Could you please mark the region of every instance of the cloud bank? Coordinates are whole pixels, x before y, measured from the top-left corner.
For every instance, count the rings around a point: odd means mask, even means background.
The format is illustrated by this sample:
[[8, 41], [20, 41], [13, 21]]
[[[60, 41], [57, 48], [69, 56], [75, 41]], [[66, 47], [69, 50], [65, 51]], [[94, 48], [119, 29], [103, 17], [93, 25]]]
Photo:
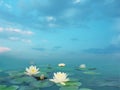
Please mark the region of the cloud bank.
[[0, 45], [0, 53], [2, 53], [10, 51], [11, 49], [7, 47], [1, 47]]

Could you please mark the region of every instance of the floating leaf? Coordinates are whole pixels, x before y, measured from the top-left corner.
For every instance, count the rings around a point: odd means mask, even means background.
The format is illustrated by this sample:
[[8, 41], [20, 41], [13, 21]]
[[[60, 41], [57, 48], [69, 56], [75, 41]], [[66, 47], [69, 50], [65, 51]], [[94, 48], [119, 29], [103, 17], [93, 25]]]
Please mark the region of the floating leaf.
[[120, 81], [118, 80], [114, 81], [107, 81], [97, 82], [98, 86], [103, 87], [109, 86], [110, 87], [120, 87]]
[[53, 84], [53, 83], [48, 80], [44, 80], [42, 81], [36, 81], [31, 83], [30, 85], [37, 88], [42, 88], [49, 87], [55, 84]]
[[77, 82], [80, 80], [77, 78], [70, 78], [70, 81]]
[[5, 72], [9, 74], [9, 76], [14, 77], [19, 77], [25, 75], [24, 72], [12, 71], [7, 71], [9, 72]]
[[93, 89], [85, 88], [81, 88], [78, 90], [91, 90]]
[[15, 84], [17, 84], [28, 83], [36, 81], [36, 79], [32, 77], [26, 76], [25, 77], [17, 78], [14, 79], [10, 81], [10, 83]]
[[12, 86], [0, 85], [0, 90], [17, 90], [18, 88], [18, 86]]
[[88, 70], [96, 70], [96, 68], [88, 68]]
[[67, 86], [65, 87], [73, 86], [77, 86], [78, 87], [82, 85], [82, 83], [81, 82], [73, 81], [69, 81], [64, 84], [66, 85], [58, 84], [55, 85], [62, 87]]
[[85, 71], [89, 69], [87, 68], [77, 68], [74, 70], [81, 71]]
[[6, 88], [6, 85], [0, 85], [0, 90], [4, 90], [2, 89]]
[[27, 86], [22, 86], [17, 90], [40, 90], [38, 89], [33, 87]]
[[70, 87], [63, 86], [65, 87], [62, 87], [58, 90], [79, 90], [79, 87], [75, 86], [68, 86]]
[[85, 74], [94, 75], [98, 75], [101, 74], [93, 71], [86, 71], [82, 73], [84, 73]]
[[81, 82], [69, 81], [67, 83], [66, 81], [66, 86], [81, 86], [83, 84]]

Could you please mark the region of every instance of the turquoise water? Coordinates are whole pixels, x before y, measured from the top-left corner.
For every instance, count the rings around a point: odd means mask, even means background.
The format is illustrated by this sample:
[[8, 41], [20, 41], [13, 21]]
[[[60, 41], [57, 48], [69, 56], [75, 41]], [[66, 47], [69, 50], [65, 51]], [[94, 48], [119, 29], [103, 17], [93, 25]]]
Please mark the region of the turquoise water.
[[[58, 67], [58, 65], [60, 62], [59, 60], [57, 61], [54, 60], [54, 62], [46, 61], [34, 60], [34, 62], [32, 62], [29, 60], [17, 60], [10, 58], [12, 59], [5, 57], [1, 57], [0, 65], [1, 69], [0, 76], [0, 85], [6, 85], [7, 87], [13, 86], [17, 88], [10, 89], [0, 89], [1, 90], [68, 90], [69, 88], [70, 87], [71, 89], [69, 90], [119, 90], [120, 88], [120, 67], [119, 65], [120, 61], [116, 59], [117, 60], [75, 60], [71, 61], [67, 60], [64, 62], [66, 65], [65, 67]], [[56, 72], [63, 72], [67, 73], [69, 78], [75, 83], [81, 83], [81, 84], [70, 86], [69, 87], [68, 85], [66, 89], [65, 86], [60, 86], [48, 80], [52, 78], [53, 78], [53, 73], [55, 73]], [[30, 77], [24, 74], [25, 70], [25, 68], [30, 66], [31, 65], [35, 65], [40, 69], [41, 73], [45, 73], [47, 79], [43, 80], [38, 80], [32, 77]], [[81, 70], [79, 69], [79, 65], [84, 63], [87, 67], [87, 70]], [[85, 89], [86, 87], [88, 89]], [[24, 80], [25, 78], [25, 82]], [[22, 81], [23, 79], [23, 83]], [[84, 89], [82, 89], [83, 87]]]

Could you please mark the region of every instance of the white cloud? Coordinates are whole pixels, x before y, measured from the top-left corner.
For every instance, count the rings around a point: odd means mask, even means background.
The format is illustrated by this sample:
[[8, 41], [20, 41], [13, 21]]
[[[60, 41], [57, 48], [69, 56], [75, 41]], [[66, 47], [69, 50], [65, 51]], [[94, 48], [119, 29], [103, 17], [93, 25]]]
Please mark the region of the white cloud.
[[20, 39], [17, 37], [9, 37], [9, 40], [18, 41]]
[[81, 2], [81, 0], [74, 0], [73, 3], [76, 4], [77, 4]]
[[5, 8], [11, 9], [12, 7], [10, 4], [6, 3], [2, 0], [0, 0], [0, 6], [7, 7]]
[[10, 48], [6, 47], [0, 47], [0, 53], [6, 52], [12, 50]]
[[4, 30], [1, 26], [0, 28], [0, 32], [2, 32]]
[[6, 28], [6, 30], [12, 32], [21, 33], [21, 30], [20, 29], [12, 28]]
[[46, 19], [48, 22], [56, 21], [56, 18], [52, 16], [47, 16]]
[[86, 4], [84, 3], [91, 1], [89, 0], [73, 0], [73, 4]]
[[31, 31], [24, 31], [25, 34], [32, 35], [34, 33]]
[[20, 41], [27, 43], [31, 43], [32, 41], [28, 39], [23, 39]]
[[64, 15], [62, 15], [66, 18], [70, 18], [71, 20], [71, 18], [76, 16], [78, 13], [78, 9], [74, 8], [68, 8], [70, 9], [66, 9], [64, 12]]
[[47, 16], [46, 19], [47, 23], [48, 21], [47, 26], [51, 28], [59, 26], [55, 23], [56, 19], [56, 18], [52, 16]]
[[11, 32], [15, 32], [16, 33], [28, 35], [32, 35], [34, 33], [32, 31], [28, 31], [15, 28], [7, 28], [4, 30]]
[[53, 23], [49, 23], [48, 26], [52, 28], [53, 27], [58, 27], [58, 25]]
[[13, 41], [17, 41], [22, 42], [29, 43], [33, 42], [29, 39], [23, 39], [16, 37], [9, 37], [8, 39]]
[[3, 0], [0, 0], [0, 5], [2, 5], [4, 3]]
[[13, 8], [12, 7], [12, 6], [6, 3], [4, 5], [9, 9]]

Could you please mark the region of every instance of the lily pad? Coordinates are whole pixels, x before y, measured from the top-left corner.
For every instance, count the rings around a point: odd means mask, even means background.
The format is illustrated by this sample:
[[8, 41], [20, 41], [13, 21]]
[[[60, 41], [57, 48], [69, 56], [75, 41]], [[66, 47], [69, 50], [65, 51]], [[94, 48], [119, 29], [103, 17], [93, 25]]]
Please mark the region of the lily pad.
[[112, 87], [120, 87], [120, 81], [119, 80], [117, 81], [105, 81], [97, 82], [98, 86], [103, 87], [107, 87], [105, 86]]
[[64, 84], [66, 85], [58, 84], [55, 85], [62, 87], [66, 86], [67, 87], [74, 86], [78, 87], [82, 85], [82, 83], [77, 81], [69, 81]]
[[77, 78], [70, 78], [70, 81], [77, 82], [80, 80]]
[[14, 79], [10, 81], [10, 83], [15, 84], [30, 83], [36, 81], [36, 79], [32, 77], [27, 76], [29, 77], [27, 77], [26, 75], [25, 77], [17, 78]]
[[5, 73], [9, 73], [7, 74], [11, 77], [19, 77], [25, 75], [24, 72], [12, 71], [9, 71]]
[[81, 71], [85, 71], [89, 69], [87, 68], [77, 68], [74, 70]]
[[83, 84], [81, 82], [69, 81], [67, 83], [66, 81], [66, 86], [81, 86]]
[[0, 85], [0, 90], [16, 90], [20, 87], [16, 86], [12, 86]]
[[78, 90], [91, 90], [93, 89], [85, 88], [81, 88]]
[[88, 70], [96, 70], [96, 68], [88, 68]]
[[7, 85], [0, 85], [0, 90], [3, 90], [6, 86]]
[[40, 90], [38, 89], [33, 87], [27, 86], [22, 86], [17, 90]]
[[64, 86], [66, 87], [62, 87], [58, 90], [79, 90], [79, 87], [75, 86], [70, 86], [68, 87]]
[[86, 71], [82, 73], [85, 73], [83, 74], [93, 75], [97, 75], [101, 74], [93, 71]]
[[48, 80], [44, 80], [42, 81], [36, 81], [31, 83], [30, 85], [37, 88], [43, 88], [53, 86], [54, 84]]

